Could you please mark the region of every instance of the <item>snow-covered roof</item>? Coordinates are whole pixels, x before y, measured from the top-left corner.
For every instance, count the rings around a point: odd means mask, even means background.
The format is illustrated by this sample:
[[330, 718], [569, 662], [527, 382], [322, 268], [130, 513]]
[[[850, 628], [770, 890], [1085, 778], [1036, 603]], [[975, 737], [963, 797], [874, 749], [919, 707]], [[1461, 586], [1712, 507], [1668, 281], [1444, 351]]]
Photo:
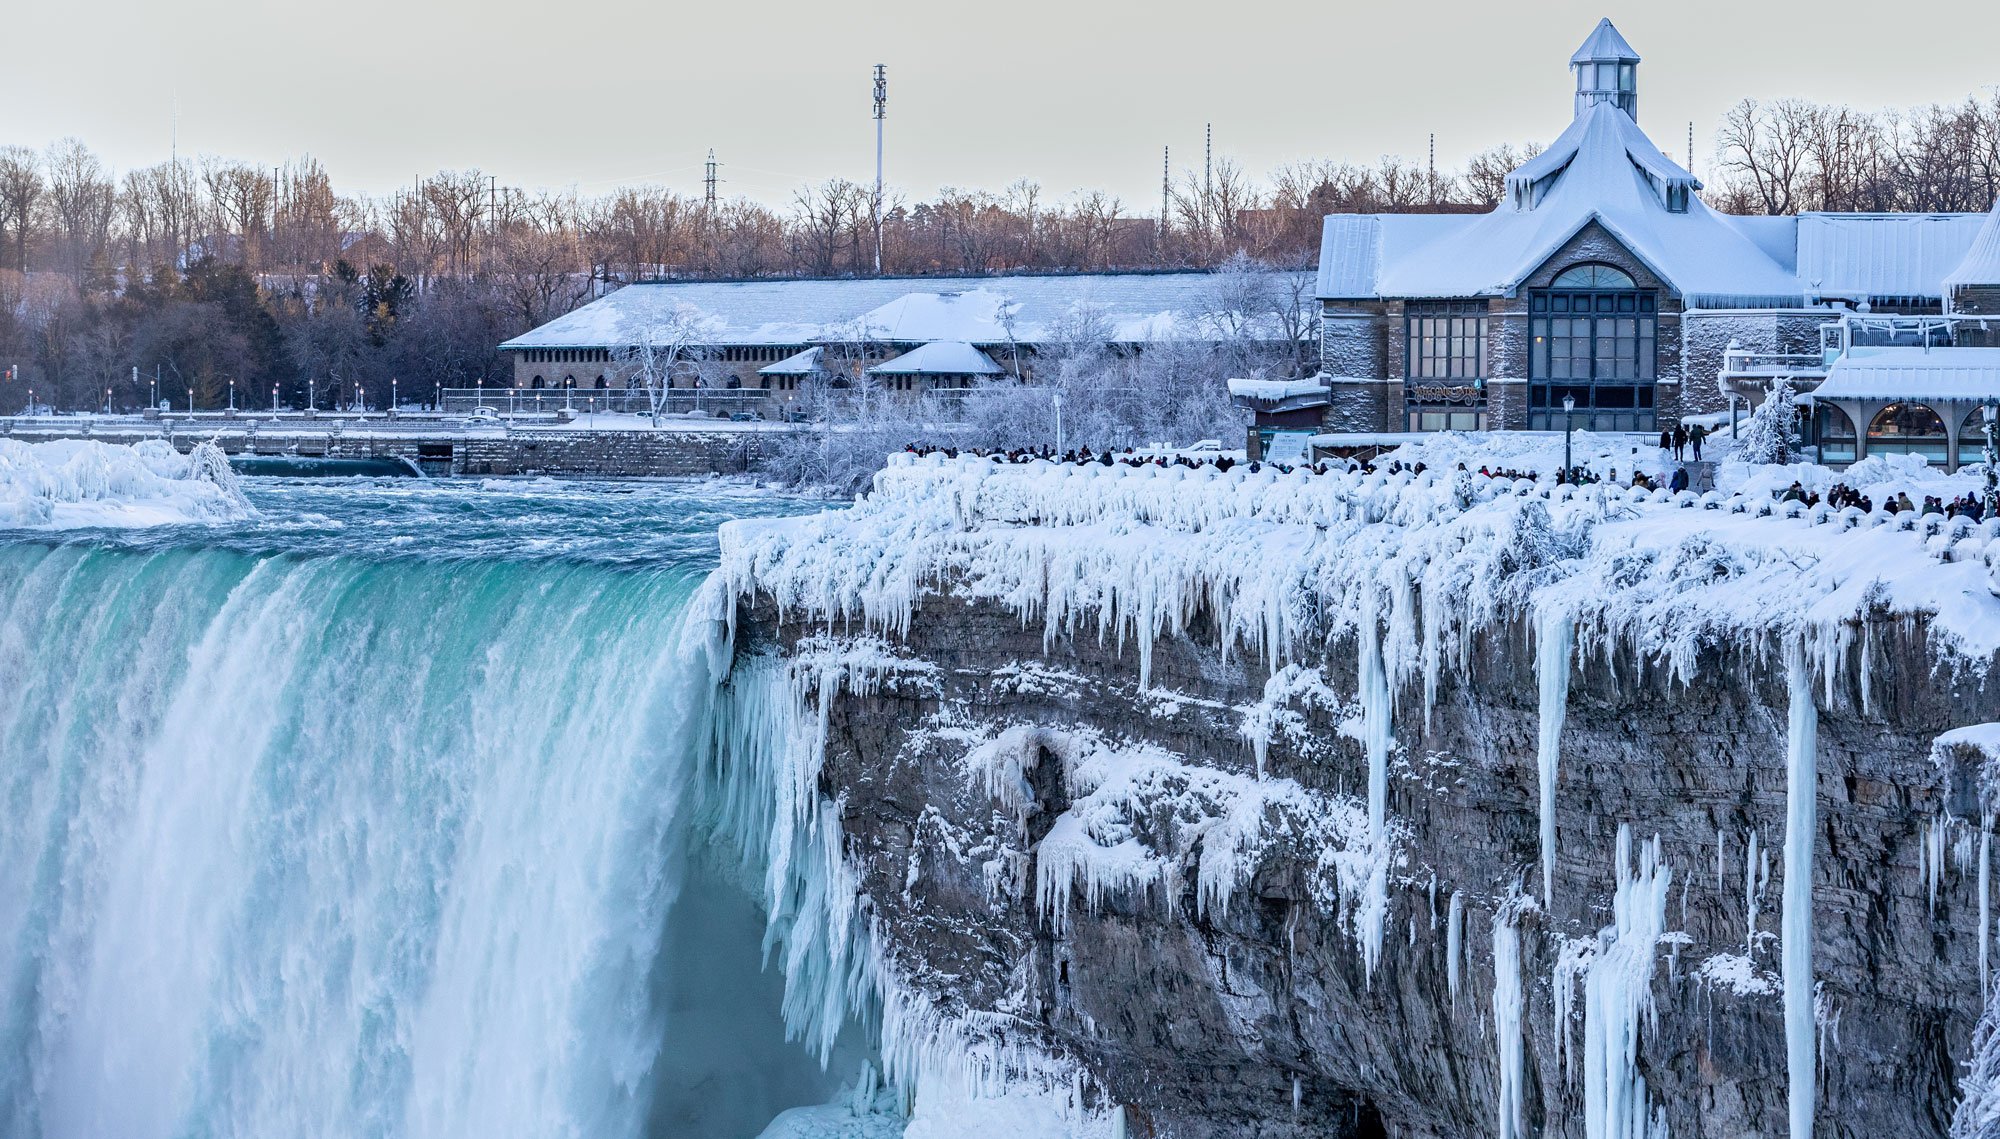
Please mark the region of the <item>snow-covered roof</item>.
[[[1700, 183], [1657, 149], [1630, 117], [1609, 103], [1586, 107], [1554, 145], [1510, 175], [1508, 201], [1484, 215], [1330, 215], [1324, 223], [1317, 294], [1322, 299], [1508, 296], [1584, 227], [1595, 221], [1695, 308], [1797, 305], [1821, 298], [1941, 297], [1946, 274], [1956, 276], [1987, 221], [1987, 214], [1807, 214], [1795, 217], [1745, 217], [1717, 214], [1690, 193], [1686, 213], [1667, 210], [1666, 187]], [[1995, 222], [1991, 257], [2000, 278], [2000, 222]]]
[[2000, 285], [2000, 201], [1996, 201], [1992, 210], [1983, 217], [1973, 240], [1962, 260], [1945, 279], [1944, 288], [1947, 293], [1958, 287], [1981, 285]]
[[1989, 401], [2000, 399], [2000, 348], [1851, 347], [1830, 366], [1826, 379], [1810, 394], [1815, 400], [1848, 399], [1970, 400]]
[[1232, 378], [1226, 382], [1230, 395], [1270, 399], [1281, 399], [1293, 396], [1329, 393], [1330, 387], [1325, 380], [1316, 378], [1282, 379]]
[[818, 371], [823, 348], [815, 345], [757, 370], [759, 375], [780, 376], [804, 376], [813, 374]]
[[1005, 371], [982, 351], [963, 341], [938, 340], [926, 343], [897, 357], [869, 368], [868, 373], [876, 375], [1001, 375]]
[[1698, 186], [1693, 176], [1665, 157], [1624, 111], [1607, 102], [1585, 107], [1554, 145], [1511, 175], [1509, 201], [1487, 214], [1469, 216], [1375, 215], [1369, 218], [1329, 217], [1323, 237], [1319, 296], [1331, 299], [1371, 297], [1459, 297], [1508, 295], [1585, 227], [1595, 221], [1683, 296], [1780, 304], [1798, 298], [1796, 278], [1754, 239], [1691, 196], [1686, 212], [1669, 212], [1664, 195], [1668, 186]]
[[1613, 60], [1638, 62], [1641, 58], [1607, 18], [1603, 18], [1571, 58], [1571, 65], [1597, 60]]
[[766, 280], [743, 282], [660, 282], [629, 285], [501, 345], [501, 349], [618, 347], [634, 342], [633, 329], [684, 319], [693, 312], [705, 326], [700, 337], [705, 344], [800, 347], [865, 337], [907, 343], [947, 338], [977, 345], [1042, 342], [1064, 321], [1088, 314], [1103, 320], [1113, 341], [1132, 343], [1199, 337], [1205, 315], [1215, 311], [1220, 290], [1214, 273], [1185, 272], [1032, 276]]
[[1984, 219], [1976, 214], [1807, 213], [1797, 217], [1797, 274], [1802, 292], [1817, 296], [1848, 298], [1877, 297], [1941, 297], [1944, 278], [1963, 260]]

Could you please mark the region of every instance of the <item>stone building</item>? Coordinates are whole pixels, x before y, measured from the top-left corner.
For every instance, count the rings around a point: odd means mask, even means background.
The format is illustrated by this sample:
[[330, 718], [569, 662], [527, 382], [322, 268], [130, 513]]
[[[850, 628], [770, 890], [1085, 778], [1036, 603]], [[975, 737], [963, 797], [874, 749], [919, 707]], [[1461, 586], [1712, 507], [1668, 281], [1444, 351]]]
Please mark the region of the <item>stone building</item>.
[[[1322, 308], [1322, 361], [1329, 392], [1323, 426], [1335, 432], [1381, 433], [1449, 429], [1560, 429], [1569, 417], [1579, 429], [1653, 431], [1682, 417], [1754, 404], [1780, 374], [1806, 389], [1823, 379], [1832, 360], [1821, 330], [1846, 315], [1943, 316], [1949, 288], [1961, 313], [2000, 313], [2000, 237], [1982, 214], [1830, 214], [1746, 218], [1715, 213], [1698, 196], [1703, 184], [1650, 140], [1637, 123], [1639, 56], [1608, 21], [1601, 21], [1572, 58], [1574, 121], [1549, 148], [1509, 174], [1504, 199], [1489, 213], [1473, 215], [1333, 215], [1325, 220], [1317, 289]], [[1984, 334], [1960, 321], [1942, 325], [1945, 344]]]
[[[814, 376], [838, 386], [869, 376], [895, 391], [961, 390], [983, 379], [1006, 376], [1032, 379], [1037, 356], [1055, 340], [1094, 341], [1128, 353], [1165, 340], [1198, 341], [1243, 335], [1244, 321], [1218, 312], [1226, 302], [1215, 274], [1203, 272], [787, 280], [634, 283], [498, 346], [511, 356], [517, 389], [623, 388], [635, 380], [642, 346], [670, 355], [673, 386], [736, 390], [787, 400]], [[1277, 322], [1252, 320], [1250, 336], [1275, 337]]]

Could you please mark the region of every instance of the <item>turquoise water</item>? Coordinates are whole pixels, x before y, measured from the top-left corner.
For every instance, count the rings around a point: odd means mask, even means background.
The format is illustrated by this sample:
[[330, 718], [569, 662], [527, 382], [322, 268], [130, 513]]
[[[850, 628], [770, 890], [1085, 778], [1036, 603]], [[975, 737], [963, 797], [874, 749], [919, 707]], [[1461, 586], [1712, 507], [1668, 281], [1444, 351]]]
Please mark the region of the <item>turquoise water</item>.
[[759, 970], [760, 918], [692, 824], [689, 786], [700, 673], [676, 653], [682, 608], [715, 556], [714, 528], [723, 519], [814, 510], [813, 504], [717, 485], [247, 481], [261, 518], [229, 526], [0, 537], [0, 1133], [21, 1137], [751, 1135], [780, 1108], [824, 1099], [838, 1081], [781, 1039], [778, 979]]

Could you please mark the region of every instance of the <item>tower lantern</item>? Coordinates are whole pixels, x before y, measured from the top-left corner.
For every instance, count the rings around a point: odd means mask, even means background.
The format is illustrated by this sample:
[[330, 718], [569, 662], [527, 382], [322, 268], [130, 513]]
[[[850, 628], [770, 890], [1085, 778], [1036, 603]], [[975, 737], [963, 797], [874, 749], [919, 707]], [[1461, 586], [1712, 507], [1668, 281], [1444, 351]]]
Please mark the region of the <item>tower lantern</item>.
[[1636, 71], [1640, 58], [1608, 19], [1601, 19], [1591, 34], [1573, 55], [1570, 62], [1576, 78], [1576, 114], [1581, 115], [1592, 105], [1603, 102], [1613, 103], [1636, 121], [1637, 96]]

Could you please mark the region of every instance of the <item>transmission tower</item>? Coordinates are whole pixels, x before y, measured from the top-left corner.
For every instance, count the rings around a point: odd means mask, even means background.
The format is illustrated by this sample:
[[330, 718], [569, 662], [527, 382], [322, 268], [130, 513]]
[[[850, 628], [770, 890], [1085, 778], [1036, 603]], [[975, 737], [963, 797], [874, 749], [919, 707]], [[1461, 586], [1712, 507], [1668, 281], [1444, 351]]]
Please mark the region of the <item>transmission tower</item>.
[[717, 206], [718, 172], [718, 165], [713, 148], [710, 148], [705, 165], [704, 188], [704, 202], [708, 211], [713, 212]]
[[885, 65], [878, 63], [874, 69], [873, 98], [873, 116], [875, 120], [877, 137], [876, 174], [872, 213], [875, 240], [874, 269], [877, 275], [881, 275], [882, 263], [883, 146], [883, 131], [887, 94]]

